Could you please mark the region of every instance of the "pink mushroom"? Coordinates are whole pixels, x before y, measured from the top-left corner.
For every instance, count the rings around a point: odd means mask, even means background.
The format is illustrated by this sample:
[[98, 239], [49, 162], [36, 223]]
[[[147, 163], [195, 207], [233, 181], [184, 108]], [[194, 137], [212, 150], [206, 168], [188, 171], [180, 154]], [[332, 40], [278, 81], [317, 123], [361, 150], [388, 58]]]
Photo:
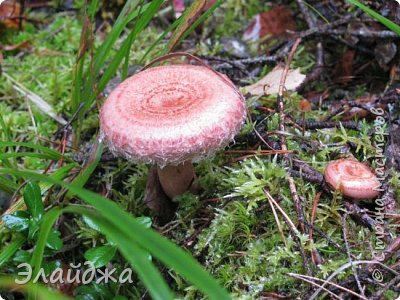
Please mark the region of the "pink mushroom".
[[238, 90], [228, 78], [205, 66], [179, 64], [175, 65], [153, 67], [143, 71], [127, 79], [122, 83], [109, 95], [101, 109], [100, 116], [100, 123], [101, 135], [105, 140], [112, 152], [131, 160], [153, 163], [158, 164], [158, 174], [161, 185], [166, 194], [171, 198], [186, 191], [194, 180], [194, 169], [191, 162], [212, 154], [233, 139], [245, 120], [245, 100]]
[[[185, 10], [185, 0], [173, 0], [173, 6], [175, 14], [175, 17], [178, 18], [182, 15]], [[203, 11], [207, 11], [216, 1], [217, 0], [209, 0], [204, 6]]]
[[176, 19], [177, 18], [179, 18], [182, 14], [185, 9], [185, 1], [183, 0], [173, 0], [173, 5]]
[[380, 184], [375, 174], [365, 165], [357, 161], [349, 159], [340, 159], [328, 163], [324, 174], [325, 180], [333, 189], [338, 190], [345, 196], [349, 197], [356, 200], [368, 199], [372, 199], [377, 197], [379, 193], [377, 190], [379, 188]]

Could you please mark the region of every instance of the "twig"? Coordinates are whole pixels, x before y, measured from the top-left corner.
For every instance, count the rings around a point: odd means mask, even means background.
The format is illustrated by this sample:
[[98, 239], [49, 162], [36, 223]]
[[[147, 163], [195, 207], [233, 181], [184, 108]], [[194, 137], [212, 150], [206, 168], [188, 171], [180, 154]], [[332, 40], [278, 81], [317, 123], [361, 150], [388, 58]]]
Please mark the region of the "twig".
[[345, 245], [347, 254], [349, 261], [351, 264], [352, 271], [359, 290], [360, 291], [362, 296], [365, 297], [364, 289], [362, 287], [360, 281], [358, 277], [357, 271], [354, 266], [352, 262], [352, 259], [350, 249], [348, 244], [347, 235], [347, 224], [346, 220], [348, 213], [344, 213], [344, 214], [342, 217], [342, 218], [343, 237]]
[[[331, 295], [335, 298], [341, 300], [342, 300], [342, 298], [338, 296], [328, 289], [323, 286], [322, 286], [311, 280], [307, 279], [308, 276], [304, 276], [304, 278], [302, 275], [293, 273], [287, 273], [287, 275], [294, 278], [299, 279], [303, 281], [311, 284], [322, 289]], [[312, 277], [311, 278], [315, 280], [317, 278]]]
[[388, 290], [394, 285], [400, 281], [400, 276], [396, 276], [390, 281], [382, 288], [381, 288], [370, 297], [371, 300], [377, 300], [382, 299], [383, 294]]
[[308, 276], [300, 274], [288, 273], [287, 275], [303, 280], [316, 285], [316, 283], [310, 280], [314, 280], [319, 281], [324, 283], [324, 285], [320, 286], [318, 287], [321, 289], [325, 290], [325, 291], [339, 299], [343, 298], [339, 297], [332, 292], [325, 288], [323, 286], [327, 284], [331, 285], [339, 289], [355, 296], [359, 298], [365, 300], [369, 300], [364, 295], [360, 295], [351, 290], [350, 290], [335, 283], [325, 280], [318, 278]]
[[294, 224], [289, 217], [285, 212], [270, 194], [265, 188], [263, 190], [265, 194], [267, 197], [268, 201], [276, 207], [282, 215], [288, 225], [290, 230], [296, 235], [294, 236], [299, 236], [300, 234], [300, 233]]
[[[316, 211], [322, 192], [318, 192], [315, 197], [313, 202], [312, 211], [311, 209], [310, 225], [311, 225], [309, 229], [309, 240], [312, 241], [313, 239], [313, 226], [315, 218]], [[321, 259], [319, 253], [315, 250], [317, 249], [312, 249], [311, 255], [312, 253], [312, 258], [313, 262], [317, 264], [321, 262]]]
[[[275, 209], [275, 205], [274, 204], [271, 200], [272, 196], [269, 193], [267, 197], [267, 198], [274, 216], [278, 229], [278, 230], [280, 233], [283, 241], [286, 247], [287, 247], [287, 242], [285, 236], [284, 236], [282, 227]], [[283, 215], [283, 209], [282, 211], [280, 210]], [[270, 195], [271, 197], [269, 197]]]
[[383, 252], [385, 254], [383, 262], [387, 261], [388, 260], [396, 253], [400, 250], [400, 236], [399, 236], [391, 242], [386, 248]]
[[340, 245], [336, 242], [333, 240], [326, 234], [321, 230], [313, 225], [310, 224], [306, 222], [304, 223], [307, 228], [311, 229], [316, 232], [322, 237], [330, 244], [336, 248], [337, 250], [342, 252], [345, 251], [344, 247]]
[[326, 280], [327, 282], [321, 285], [321, 287], [312, 294], [308, 299], [309, 300], [314, 300], [322, 291], [324, 286], [339, 274], [350, 267], [363, 264], [376, 265], [378, 265], [390, 271], [396, 275], [400, 275], [399, 273], [392, 269], [377, 261], [369, 260], [357, 260], [359, 261], [354, 261], [351, 263], [347, 263], [343, 265], [333, 272]]
[[[285, 126], [284, 103], [283, 95], [284, 91], [284, 87], [290, 64], [301, 41], [301, 39], [297, 39], [294, 44], [292, 49], [288, 57], [287, 62], [283, 71], [280, 82], [277, 99], [277, 103], [279, 115], [279, 131], [285, 132]], [[297, 190], [293, 179], [289, 174], [288, 178], [289, 186], [291, 193], [295, 206], [296, 211], [298, 218], [300, 228], [302, 232], [305, 232], [305, 228], [303, 223], [304, 215], [300, 199], [297, 193]], [[286, 141], [286, 137], [284, 135], [280, 135], [280, 140], [281, 148], [284, 152], [288, 150]], [[286, 154], [283, 158], [286, 165], [290, 165]]]
[[391, 31], [387, 30], [377, 31], [371, 30], [367, 30], [363, 28], [361, 28], [357, 30], [351, 30], [351, 31], [344, 29], [331, 29], [321, 33], [329, 35], [341, 35], [345, 34], [363, 38], [380, 39], [399, 39], [400, 37], [399, 35]]
[[298, 243], [299, 250], [303, 260], [303, 264], [308, 274], [311, 274], [311, 270], [308, 264], [308, 260], [306, 256], [303, 248], [299, 239], [300, 233], [289, 217], [287, 215], [285, 212], [273, 198], [268, 191], [264, 188], [263, 190], [271, 206], [273, 204], [279, 211], [288, 225], [291, 232], [294, 240]]
[[[303, 88], [305, 85], [307, 83], [318, 78], [322, 74], [324, 66], [324, 51], [321, 38], [319, 36], [317, 39], [317, 51], [316, 56], [317, 58], [316, 65], [311, 73], [307, 75], [306, 79], [303, 82], [299, 89]], [[305, 4], [305, 1], [301, 0], [296, 1], [299, 7], [302, 14], [310, 29], [317, 28], [318, 28], [318, 25], [316, 20], [309, 10]]]
[[[339, 122], [333, 121], [320, 121], [306, 120], [304, 124], [305, 125], [305, 129], [310, 130], [318, 129], [333, 128], [339, 128], [342, 126], [347, 129], [357, 130], [360, 131], [361, 127], [357, 122], [353, 121], [343, 121]], [[300, 125], [303, 122], [300, 120], [295, 120], [296, 123]]]
[[[372, 217], [368, 215], [367, 210], [361, 208], [355, 203], [354, 203], [344, 200], [343, 203], [344, 206], [349, 213], [349, 214], [353, 216], [360, 221], [370, 229], [376, 228], [377, 224], [377, 223]], [[391, 240], [389, 232], [388, 232], [386, 227], [382, 227], [384, 228], [384, 239], [386, 243], [391, 242]]]

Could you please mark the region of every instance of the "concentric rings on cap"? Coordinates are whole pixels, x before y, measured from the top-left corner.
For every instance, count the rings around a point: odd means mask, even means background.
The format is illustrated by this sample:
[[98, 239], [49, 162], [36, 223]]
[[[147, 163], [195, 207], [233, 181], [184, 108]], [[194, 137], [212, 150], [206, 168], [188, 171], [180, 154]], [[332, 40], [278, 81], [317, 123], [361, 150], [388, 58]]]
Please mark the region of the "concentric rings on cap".
[[225, 144], [232, 140], [244, 122], [246, 109], [244, 98], [229, 79], [206, 67], [186, 64], [154, 67], [141, 72], [127, 79], [116, 88], [105, 101], [100, 113], [100, 122], [101, 134], [108, 144], [112, 151], [131, 159], [157, 163], [162, 166], [166, 164], [178, 164], [189, 159], [195, 159], [212, 153]]
[[378, 196], [378, 190], [380, 184], [375, 174], [365, 165], [357, 161], [349, 159], [341, 159], [339, 160], [329, 162], [325, 170], [324, 176], [327, 183], [334, 189], [338, 189], [346, 196], [356, 199], [372, 199]]

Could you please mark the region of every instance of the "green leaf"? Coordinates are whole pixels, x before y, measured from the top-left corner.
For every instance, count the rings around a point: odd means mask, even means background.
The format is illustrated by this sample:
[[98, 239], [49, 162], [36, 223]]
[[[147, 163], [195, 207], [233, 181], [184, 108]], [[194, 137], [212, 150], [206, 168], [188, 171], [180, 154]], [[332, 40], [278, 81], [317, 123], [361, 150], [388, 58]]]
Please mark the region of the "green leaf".
[[107, 245], [103, 246], [101, 246], [93, 248], [90, 249], [85, 252], [84, 256], [86, 260], [91, 262], [93, 264], [94, 268], [99, 268], [104, 266], [110, 262], [113, 258], [115, 255], [116, 251], [116, 247]]
[[31, 257], [31, 253], [25, 250], [18, 250], [15, 254], [13, 258], [13, 261], [22, 263], [23, 262], [29, 262], [29, 261]]
[[[173, 299], [170, 291], [168, 287], [158, 271], [151, 262], [148, 257], [148, 253], [144, 251], [131, 242], [130, 238], [125, 237], [120, 231], [115, 229], [113, 225], [101, 218], [90, 209], [77, 206], [71, 206], [61, 209], [56, 207], [49, 211], [44, 217], [41, 231], [37, 242], [37, 246], [32, 256], [31, 264], [34, 271], [32, 277], [35, 277], [40, 267], [43, 256], [46, 239], [50, 229], [61, 213], [66, 212], [78, 213], [89, 217], [101, 230], [105, 234], [113, 240], [118, 242], [118, 247], [124, 256], [131, 265], [138, 273], [139, 276], [149, 290], [150, 294], [154, 300], [162, 300]], [[96, 287], [100, 287], [100, 285], [95, 285]]]
[[42, 267], [46, 276], [51, 276], [52, 272], [53, 272], [58, 268], [62, 268], [62, 262], [59, 260], [54, 260], [56, 261], [46, 262]]
[[42, 159], [59, 160], [61, 157], [61, 155], [51, 155], [43, 153], [27, 152], [12, 152], [8, 153], [0, 153], [0, 160], [5, 160], [10, 158], [27, 157], [38, 158]]
[[8, 261], [17, 250], [19, 250], [26, 240], [26, 237], [22, 235], [20, 235], [7, 246], [8, 247], [2, 248], [2, 249], [0, 253], [0, 266], [1, 266]]
[[28, 182], [25, 188], [23, 196], [24, 196], [24, 200], [29, 212], [31, 215], [33, 220], [37, 222], [41, 219], [44, 213], [44, 204], [43, 206], [41, 191], [39, 186], [36, 182], [32, 181]]
[[[159, 294], [157, 289], [151, 281], [147, 281], [147, 275], [143, 264], [148, 264], [149, 262], [142, 249], [149, 251], [155, 257], [180, 274], [211, 299], [231, 299], [229, 295], [203, 268], [191, 255], [175, 245], [166, 238], [151, 229], [146, 228], [134, 218], [112, 201], [88, 190], [82, 189], [54, 179], [42, 174], [38, 174], [33, 172], [16, 170], [14, 169], [0, 168], [0, 173], [4, 173], [42, 181], [47, 181], [68, 188], [85, 202], [93, 206], [101, 213], [101, 217], [94, 215], [89, 216], [100, 225], [100, 221], [106, 221], [110, 224], [103, 224], [101, 227], [103, 231], [108, 230], [107, 234], [114, 233], [112, 239], [120, 245], [122, 245], [120, 249], [126, 249], [123, 253], [126, 258], [130, 258], [131, 266], [136, 267], [132, 260], [140, 256], [141, 269], [138, 273], [139, 275], [151, 292], [152, 297]], [[34, 268], [34, 273], [39, 266], [43, 255], [44, 246], [42, 242], [46, 240], [50, 228], [62, 211], [54, 210], [47, 212], [42, 221], [42, 226], [36, 248], [33, 254], [31, 263]], [[76, 212], [89, 214], [88, 210], [78, 210], [77, 207], [66, 207], [64, 211]], [[131, 249], [127, 249], [126, 245], [130, 245]], [[136, 248], [132, 252], [132, 246]]]
[[38, 299], [64, 300], [68, 300], [72, 299], [61, 294], [57, 291], [49, 290], [49, 287], [31, 283], [31, 282], [21, 285], [15, 284], [15, 278], [8, 276], [0, 276], [0, 287], [3, 289], [9, 289], [13, 291], [23, 292], [32, 295], [36, 295]]
[[101, 230], [93, 220], [91, 220], [89, 216], [84, 215], [83, 218], [84, 221], [88, 227], [98, 232], [101, 232]]
[[34, 239], [34, 237], [40, 226], [40, 222], [38, 222], [30, 218], [29, 220], [29, 224], [28, 239]]
[[3, 221], [5, 226], [18, 232], [25, 230], [29, 227], [29, 215], [27, 212], [23, 211], [17, 211], [13, 213], [3, 216], [2, 221]]
[[0, 176], [0, 189], [9, 194], [13, 194], [18, 188], [18, 186], [16, 183], [9, 179], [5, 176]]
[[106, 286], [94, 283], [90, 284], [92, 285], [82, 285], [75, 289], [74, 294], [77, 295], [76, 300], [90, 300], [107, 299], [111, 299], [113, 296], [113, 294]]
[[144, 217], [137, 217], [136, 219], [139, 223], [143, 224], [146, 228], [150, 228], [152, 224], [152, 222], [151, 218], [143, 216]]
[[63, 244], [63, 242], [60, 237], [60, 233], [58, 230], [54, 229], [51, 229], [49, 233], [46, 244], [47, 247], [53, 250], [59, 250], [62, 248]]
[[21, 142], [15, 142], [5, 141], [1, 141], [0, 144], [0, 148], [16, 146], [20, 147], [29, 148], [41, 151], [42, 152], [50, 157], [55, 157], [53, 158], [61, 157], [61, 153], [57, 151], [50, 149], [46, 147], [31, 143]]

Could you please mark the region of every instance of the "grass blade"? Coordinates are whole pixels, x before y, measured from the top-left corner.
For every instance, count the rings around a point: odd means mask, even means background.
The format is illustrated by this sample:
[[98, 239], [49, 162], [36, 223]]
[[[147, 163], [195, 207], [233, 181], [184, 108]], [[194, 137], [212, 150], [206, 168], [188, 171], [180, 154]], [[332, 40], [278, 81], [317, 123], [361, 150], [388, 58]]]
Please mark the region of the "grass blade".
[[399, 35], [400, 35], [400, 26], [371, 9], [367, 6], [361, 3], [357, 0], [348, 0], [346, 1], [356, 6], [375, 19], [381, 23], [389, 29]]
[[4, 176], [0, 176], [0, 190], [1, 190], [9, 194], [13, 194], [18, 188], [18, 186], [16, 183]]
[[42, 152], [49, 155], [50, 156], [57, 157], [61, 157], [61, 153], [57, 151], [50, 149], [46, 147], [31, 143], [21, 142], [13, 142], [5, 141], [7, 142], [0, 141], [0, 148], [8, 147], [12, 147], [14, 146], [19, 147], [23, 147], [41, 151]]
[[15, 152], [11, 153], [0, 153], [0, 160], [5, 160], [9, 158], [28, 157], [45, 159], [58, 160], [61, 158], [61, 154], [55, 155], [44, 154], [40, 153], [26, 152]]
[[136, 269], [139, 276], [148, 289], [153, 299], [162, 300], [173, 299], [172, 294], [159, 272], [148, 258], [148, 254], [129, 239], [129, 238], [116, 229], [113, 225], [101, 218], [90, 209], [76, 206], [70, 206], [62, 209], [60, 208], [54, 208], [47, 213], [44, 217], [39, 236], [32, 258], [31, 263], [34, 271], [32, 277], [33, 279], [37, 275], [42, 263], [44, 251], [47, 239], [53, 225], [61, 214], [68, 212], [89, 216], [92, 221], [108, 236], [116, 243], [121, 252], [127, 260], [131, 263], [132, 267]]
[[155, 257], [171, 268], [175, 269], [179, 273], [211, 299], [230, 299], [228, 294], [203, 268], [192, 256], [175, 245], [166, 238], [162, 236], [150, 229], [145, 228], [142, 224], [122, 209], [115, 203], [97, 194], [87, 190], [79, 188], [43, 175], [27, 171], [13, 170], [0, 168], [0, 173], [8, 173], [26, 178], [51, 182], [62, 186], [68, 188], [85, 202], [93, 206], [101, 213], [102, 217], [114, 225], [120, 231], [129, 236], [130, 240], [142, 248], [148, 251]]
[[15, 283], [15, 278], [8, 276], [0, 276], [0, 287], [9, 289], [15, 291], [19, 291], [24, 292], [30, 295], [35, 294], [41, 299], [62, 300], [71, 300], [71, 298], [65, 296], [54, 290], [50, 290], [46, 287], [36, 284], [31, 283], [27, 283], [22, 285]]
[[172, 35], [166, 47], [169, 52], [173, 51], [176, 46], [189, 34], [193, 31], [195, 27], [199, 24], [215, 10], [222, 2], [222, 0], [217, 1], [209, 8], [205, 14], [201, 15], [203, 10], [205, 6], [208, 2], [207, 0], [202, 0], [200, 1], [194, 1], [192, 5], [186, 10], [182, 17], [182, 21], [176, 29]]
[[19, 236], [14, 240], [6, 247], [0, 252], [0, 266], [4, 265], [14, 254], [17, 250], [19, 250], [26, 240], [26, 237], [24, 236]]

